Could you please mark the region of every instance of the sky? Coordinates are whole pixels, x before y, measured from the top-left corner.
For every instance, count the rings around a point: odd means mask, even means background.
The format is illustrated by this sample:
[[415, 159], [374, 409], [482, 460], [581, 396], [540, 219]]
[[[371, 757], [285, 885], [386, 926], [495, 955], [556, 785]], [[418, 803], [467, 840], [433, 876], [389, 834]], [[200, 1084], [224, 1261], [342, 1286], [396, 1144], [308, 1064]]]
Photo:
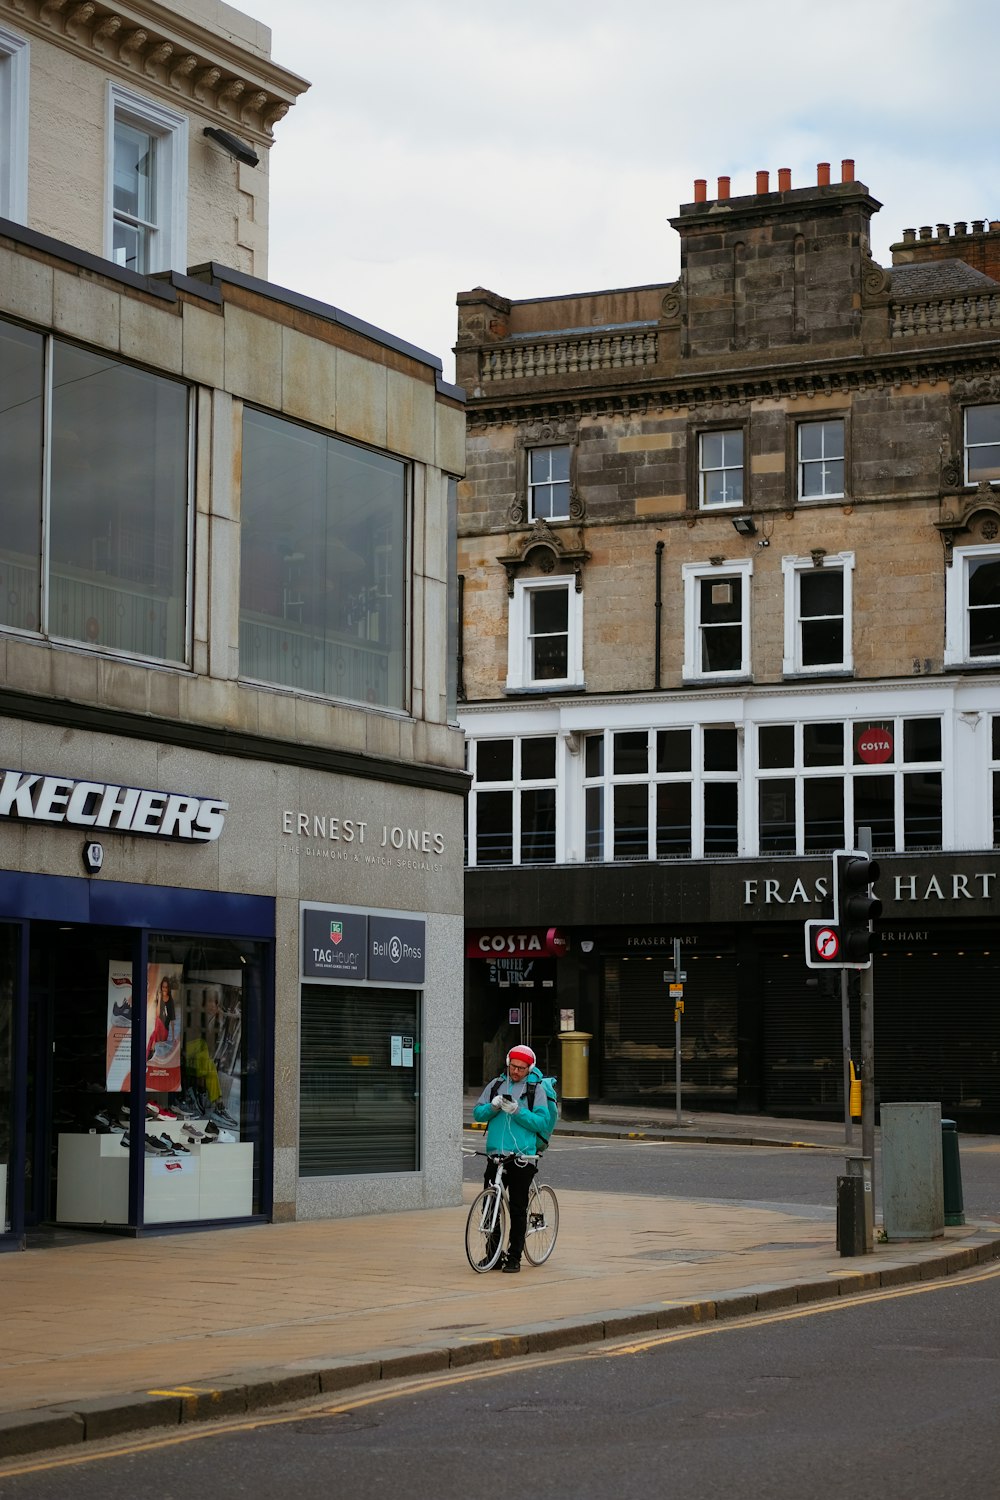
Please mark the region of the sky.
[[872, 250], [883, 265], [904, 228], [1000, 217], [1000, 160], [993, 117], [1000, 9], [992, 0], [625, 0], [242, 0], [240, 7], [271, 28], [273, 59], [312, 86], [277, 127], [270, 157], [270, 280], [348, 311], [436, 355], [453, 380], [457, 292], [483, 285], [510, 300], [671, 281], [679, 274], [679, 241], [667, 220], [694, 198], [693, 181], [705, 177], [713, 199], [718, 176], [731, 176], [733, 197], [755, 192], [756, 171], [791, 168], [793, 188], [816, 184], [816, 163], [829, 162], [836, 183], [843, 158], [854, 158], [856, 176], [883, 206], [872, 222]]

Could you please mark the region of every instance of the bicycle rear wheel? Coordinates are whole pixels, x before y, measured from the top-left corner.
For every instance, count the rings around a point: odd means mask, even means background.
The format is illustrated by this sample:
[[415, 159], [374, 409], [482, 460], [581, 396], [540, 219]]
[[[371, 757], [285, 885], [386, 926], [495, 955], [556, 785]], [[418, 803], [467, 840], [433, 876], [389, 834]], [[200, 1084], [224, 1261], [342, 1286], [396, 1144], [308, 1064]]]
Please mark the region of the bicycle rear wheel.
[[524, 1252], [527, 1259], [532, 1265], [540, 1265], [546, 1261], [555, 1247], [559, 1223], [559, 1210], [556, 1195], [550, 1186], [533, 1184], [529, 1195], [526, 1234]]
[[474, 1271], [482, 1273], [493, 1269], [499, 1261], [504, 1245], [507, 1241], [508, 1222], [506, 1205], [501, 1197], [495, 1223], [494, 1216], [497, 1194], [496, 1189], [487, 1189], [480, 1192], [471, 1206], [466, 1224], [465, 1245], [468, 1261]]

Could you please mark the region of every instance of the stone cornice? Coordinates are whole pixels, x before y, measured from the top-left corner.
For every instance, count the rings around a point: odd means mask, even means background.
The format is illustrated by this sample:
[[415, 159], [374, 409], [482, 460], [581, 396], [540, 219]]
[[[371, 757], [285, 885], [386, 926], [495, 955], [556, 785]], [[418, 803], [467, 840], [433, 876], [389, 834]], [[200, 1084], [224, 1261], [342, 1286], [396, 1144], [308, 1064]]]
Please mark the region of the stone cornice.
[[100, 62], [112, 77], [130, 80], [141, 89], [154, 90], [160, 97], [249, 135], [257, 144], [270, 145], [274, 126], [309, 85], [305, 80], [274, 64], [268, 58], [150, 0], [130, 0], [126, 5], [112, 6], [100, 0], [0, 0], [0, 17], [29, 34]]
[[718, 369], [662, 375], [654, 379], [636, 380], [615, 388], [527, 393], [481, 397], [466, 394], [469, 428], [599, 417], [628, 417], [720, 406], [742, 409], [762, 400], [818, 399], [889, 388], [977, 379], [1000, 371], [1000, 340], [991, 340], [950, 350], [910, 351], [902, 359], [896, 350], [886, 355], [861, 356], [844, 361], [820, 360], [741, 371]]

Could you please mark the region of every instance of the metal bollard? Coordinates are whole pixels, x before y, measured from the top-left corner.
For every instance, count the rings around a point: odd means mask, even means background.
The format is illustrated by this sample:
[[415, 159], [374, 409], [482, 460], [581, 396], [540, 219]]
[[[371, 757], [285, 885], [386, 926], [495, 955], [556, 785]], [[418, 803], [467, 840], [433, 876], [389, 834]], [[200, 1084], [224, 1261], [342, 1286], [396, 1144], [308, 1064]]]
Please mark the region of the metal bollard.
[[847, 1174], [837, 1178], [837, 1214], [836, 1227], [837, 1249], [842, 1256], [856, 1256], [872, 1252], [874, 1236], [874, 1211], [871, 1176], [871, 1159], [867, 1157], [846, 1158]]
[[949, 1119], [941, 1119], [944, 1219], [945, 1226], [965, 1225], [964, 1204], [960, 1162], [957, 1122]]

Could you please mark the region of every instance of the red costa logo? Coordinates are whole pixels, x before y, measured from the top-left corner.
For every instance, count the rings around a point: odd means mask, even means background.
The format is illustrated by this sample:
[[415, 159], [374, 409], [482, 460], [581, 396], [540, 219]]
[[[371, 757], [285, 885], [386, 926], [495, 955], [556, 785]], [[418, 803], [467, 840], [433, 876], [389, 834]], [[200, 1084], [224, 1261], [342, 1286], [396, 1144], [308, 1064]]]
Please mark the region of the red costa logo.
[[890, 730], [880, 727], [871, 727], [858, 730], [856, 738], [856, 747], [858, 756], [861, 761], [868, 764], [881, 764], [891, 759], [893, 754], [893, 738]]

